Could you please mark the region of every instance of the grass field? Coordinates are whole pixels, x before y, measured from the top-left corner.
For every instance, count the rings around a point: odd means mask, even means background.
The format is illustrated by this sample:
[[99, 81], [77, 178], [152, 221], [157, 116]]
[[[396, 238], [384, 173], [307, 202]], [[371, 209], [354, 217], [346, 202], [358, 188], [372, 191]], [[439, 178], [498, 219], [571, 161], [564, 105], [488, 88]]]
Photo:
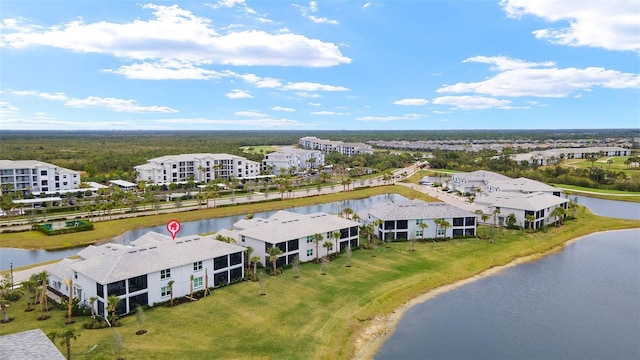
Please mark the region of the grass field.
[[[607, 170], [616, 171], [621, 171], [629, 176], [640, 173], [640, 169], [636, 167], [637, 168], [629, 168], [624, 162], [630, 157], [626, 156], [617, 156], [608, 158], [604, 157], [597, 160], [593, 165], [600, 168]], [[589, 161], [584, 159], [570, 159], [562, 161], [562, 164], [566, 166], [572, 167], [576, 167], [586, 169], [590, 168], [593, 164]], [[612, 161], [611, 165], [606, 161], [610, 159]]]
[[245, 146], [241, 147], [243, 153], [256, 154], [265, 154], [273, 152], [274, 152], [278, 149], [274, 146], [268, 146], [264, 145], [266, 146]]
[[566, 189], [566, 191], [572, 194], [577, 195], [587, 195], [591, 197], [600, 198], [610, 200], [614, 200], [634, 202], [640, 202], [640, 193], [636, 192], [629, 192], [614, 190], [598, 189], [562, 184], [551, 184], [559, 188]]
[[[145, 335], [136, 336], [137, 327], [135, 315], [122, 318], [122, 326], [117, 328], [123, 339], [123, 357], [127, 359], [203, 359], [207, 358], [300, 359], [348, 359], [353, 355], [355, 338], [378, 316], [388, 314], [405, 302], [431, 289], [469, 277], [486, 269], [508, 263], [519, 257], [543, 252], [561, 245], [568, 240], [600, 230], [640, 227], [640, 221], [622, 220], [598, 217], [582, 210], [577, 221], [567, 221], [564, 226], [534, 233], [508, 230], [491, 245], [487, 240], [467, 239], [436, 243], [417, 243], [417, 252], [409, 252], [410, 243], [395, 243], [377, 248], [375, 258], [371, 249], [354, 251], [350, 269], [345, 266], [345, 254], [330, 263], [327, 276], [321, 275], [319, 265], [310, 263], [300, 265], [300, 278], [295, 279], [290, 269], [276, 277], [267, 277], [264, 296], [259, 296], [259, 283], [245, 282], [217, 289], [210, 297], [170, 308], [159, 306], [146, 311]], [[112, 359], [114, 329], [86, 330], [80, 326], [90, 318], [75, 318], [76, 324], [65, 325], [64, 310], [52, 310], [50, 320], [37, 321], [38, 311], [25, 314], [23, 301], [9, 307], [9, 316], [16, 319], [12, 322], [0, 325], [0, 335], [40, 327], [46, 333], [54, 329], [72, 326], [82, 335], [72, 343], [73, 359]]]

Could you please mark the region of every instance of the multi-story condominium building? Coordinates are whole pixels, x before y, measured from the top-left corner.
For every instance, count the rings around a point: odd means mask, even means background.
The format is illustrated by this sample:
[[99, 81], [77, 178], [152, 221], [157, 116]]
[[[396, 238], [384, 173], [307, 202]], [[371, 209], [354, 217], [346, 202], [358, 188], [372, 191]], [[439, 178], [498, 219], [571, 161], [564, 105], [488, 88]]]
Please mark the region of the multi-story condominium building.
[[[409, 202], [379, 204], [370, 209], [361, 212], [360, 218], [366, 223], [377, 224], [375, 231], [378, 237], [386, 241], [414, 239], [423, 239], [448, 238], [460, 236], [476, 236], [476, 219], [474, 213], [443, 202], [426, 202], [419, 200], [407, 201]], [[436, 224], [438, 219], [446, 220], [449, 224], [448, 228]]]
[[[478, 197], [475, 201], [476, 205], [479, 206], [484, 213], [492, 214], [496, 212], [497, 225], [502, 226], [506, 225], [505, 220], [510, 214], [514, 214], [516, 218], [516, 224], [526, 229], [530, 228], [537, 229], [547, 225], [555, 221], [554, 216], [551, 215], [556, 207], [561, 207], [566, 210], [568, 206], [569, 200], [565, 198], [542, 192], [525, 193], [511, 192], [495, 192], [486, 196]], [[531, 221], [526, 218], [533, 215]]]
[[315, 137], [304, 137], [299, 139], [299, 146], [304, 149], [312, 149], [319, 150], [326, 153], [327, 152], [336, 151], [346, 156], [350, 156], [358, 154], [373, 154], [373, 149], [370, 145], [362, 143], [345, 143], [341, 141], [334, 141], [322, 139]]
[[[276, 264], [280, 266], [292, 263], [295, 256], [302, 262], [307, 262], [325, 255], [345, 250], [349, 246], [354, 247], [358, 246], [359, 223], [345, 218], [324, 213], [302, 214], [284, 211], [279, 211], [267, 219], [260, 218], [244, 219], [237, 221], [231, 230], [223, 229], [218, 234], [236, 239], [237, 244], [244, 246], [251, 246], [254, 250], [253, 254], [260, 257], [261, 261], [267, 266], [271, 263], [268, 258], [268, 249], [274, 246], [278, 247], [282, 252]], [[326, 241], [330, 241], [334, 246], [330, 249], [323, 246]], [[320, 234], [323, 239], [319, 241], [314, 241], [314, 234]], [[339, 235], [337, 239], [333, 236], [334, 232]]]
[[313, 169], [322, 168], [324, 165], [324, 153], [319, 150], [287, 149], [266, 154], [262, 163], [262, 168], [264, 173], [279, 174], [283, 172], [282, 169], [286, 172], [292, 169], [296, 172], [312, 171]]
[[174, 183], [187, 181], [191, 179], [197, 182], [208, 182], [213, 180], [222, 179], [228, 180], [232, 178], [240, 179], [245, 178], [252, 178], [260, 175], [260, 164], [240, 156], [225, 154], [183, 154], [179, 155], [169, 155], [151, 159], [146, 164], [135, 166], [136, 176], [136, 181], [144, 181], [149, 183], [162, 184]]
[[32, 192], [41, 192], [69, 190], [77, 189], [81, 183], [80, 172], [60, 167], [55, 165], [34, 160], [21, 160], [17, 161], [7, 160], [0, 160], [0, 186], [3, 192], [8, 189], [15, 191]]
[[[65, 294], [71, 292], [84, 305], [88, 305], [88, 301], [92, 296], [97, 298], [96, 305], [97, 313], [102, 316], [106, 315], [107, 298], [112, 295], [118, 296], [120, 300], [117, 310], [118, 315], [135, 311], [136, 307], [167, 301], [173, 292], [173, 298], [190, 295], [191, 289], [197, 291], [232, 283], [244, 278], [244, 247], [215, 240], [212, 236], [189, 236], [177, 238], [173, 242], [170, 236], [149, 232], [127, 246], [118, 244], [92, 245], [78, 252], [80, 259], [64, 259], [47, 267], [50, 287]], [[72, 289], [69, 289], [66, 280], [72, 280]]]

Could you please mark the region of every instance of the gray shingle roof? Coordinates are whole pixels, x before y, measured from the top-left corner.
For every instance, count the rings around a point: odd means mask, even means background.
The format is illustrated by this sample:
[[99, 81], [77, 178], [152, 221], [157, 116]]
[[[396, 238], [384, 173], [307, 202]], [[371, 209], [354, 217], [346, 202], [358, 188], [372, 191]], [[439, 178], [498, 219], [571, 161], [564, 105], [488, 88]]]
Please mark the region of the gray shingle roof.
[[473, 212], [462, 209], [450, 204], [439, 202], [426, 202], [419, 200], [397, 203], [385, 203], [379, 204], [368, 210], [367, 212], [378, 219], [389, 220], [422, 219], [452, 218], [455, 217], [471, 217], [476, 215]]
[[66, 360], [63, 355], [49, 339], [40, 328], [31, 330], [0, 336], [0, 357], [4, 360]]
[[520, 177], [520, 178], [503, 181], [492, 181], [488, 184], [492, 187], [499, 189], [499, 191], [504, 191], [511, 192], [515, 191], [536, 192], [553, 192], [555, 191], [560, 192], [561, 190], [557, 188], [538, 181], [526, 178]]

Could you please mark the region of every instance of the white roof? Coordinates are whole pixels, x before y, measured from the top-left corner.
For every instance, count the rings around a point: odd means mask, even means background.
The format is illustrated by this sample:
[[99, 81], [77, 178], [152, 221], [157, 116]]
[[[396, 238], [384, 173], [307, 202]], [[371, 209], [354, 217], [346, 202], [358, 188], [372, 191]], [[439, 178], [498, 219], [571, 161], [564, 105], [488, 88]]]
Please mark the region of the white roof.
[[401, 220], [424, 219], [450, 218], [459, 217], [474, 217], [474, 213], [443, 202], [426, 202], [419, 200], [397, 203], [380, 203], [365, 212], [379, 219], [386, 220]]
[[462, 179], [468, 181], [502, 181], [511, 180], [511, 178], [507, 176], [493, 172], [488, 171], [484, 170], [478, 170], [473, 172], [467, 173], [458, 173], [452, 174], [452, 178], [457, 179]]
[[499, 190], [499, 191], [510, 192], [518, 191], [523, 192], [561, 192], [561, 190], [557, 188], [538, 181], [522, 177], [518, 178], [504, 181], [491, 181], [489, 185]]
[[34, 203], [51, 202], [59, 201], [63, 200], [59, 197], [47, 197], [45, 198], [24, 199], [13, 200], [14, 203], [19, 204], [30, 204]]
[[279, 211], [267, 219], [257, 218], [249, 220], [243, 219], [234, 224], [234, 228], [240, 229], [239, 234], [269, 243], [273, 244], [285, 241], [301, 238], [318, 233], [323, 234], [323, 233], [332, 232], [345, 228], [360, 226], [357, 222], [334, 215], [331, 215], [323, 212], [310, 214], [301, 214], [285, 211]]
[[568, 199], [542, 192], [538, 192], [527, 194], [523, 193], [501, 192], [495, 192], [486, 196], [477, 198], [475, 202], [479, 205], [485, 205], [493, 207], [506, 208], [522, 210], [536, 211], [560, 205], [568, 202]]
[[118, 180], [109, 180], [109, 183], [122, 187], [136, 187], [137, 185], [137, 184], [123, 180], [116, 179]]
[[[105, 284], [159, 271], [163, 269], [176, 267], [221, 256], [244, 251], [244, 247], [215, 240], [213, 236], [201, 236], [195, 235], [178, 238], [174, 241], [159, 242], [154, 244], [147, 244], [143, 246], [126, 246], [114, 244], [108, 244], [95, 247], [88, 251], [81, 251], [83, 260], [70, 264], [71, 269], [83, 274], [101, 284]], [[156, 237], [160, 234], [151, 236]]]

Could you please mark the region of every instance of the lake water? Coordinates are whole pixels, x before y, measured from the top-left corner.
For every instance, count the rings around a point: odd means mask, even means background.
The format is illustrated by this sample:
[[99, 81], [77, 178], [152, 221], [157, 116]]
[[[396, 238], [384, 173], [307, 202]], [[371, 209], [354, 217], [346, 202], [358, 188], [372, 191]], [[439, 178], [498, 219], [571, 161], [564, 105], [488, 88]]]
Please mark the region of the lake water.
[[[9, 269], [12, 262], [13, 268], [76, 255], [83, 247], [78, 248], [51, 251], [39, 250], [29, 250], [9, 248], [0, 248], [0, 269]], [[396, 194], [384, 194], [362, 199], [357, 199], [285, 209], [285, 210], [304, 214], [323, 212], [336, 214], [349, 207], [356, 212], [369, 208], [378, 203], [393, 201], [399, 202], [408, 201], [403, 196]], [[212, 232], [231, 227], [237, 221], [245, 216], [231, 216], [227, 217], [214, 218], [181, 223], [181, 230], [178, 236], [186, 236]], [[127, 244], [148, 232], [153, 231], [168, 235], [165, 225], [130, 230], [115, 238], [112, 242]], [[275, 213], [276, 211], [254, 213], [254, 217], [268, 217]]]
[[393, 333], [382, 346], [374, 359], [421, 359], [425, 358], [444, 359], [640, 359], [640, 229], [594, 233], [568, 246], [560, 252], [543, 258], [535, 262], [523, 264], [440, 295], [407, 311]]
[[[603, 216], [626, 219], [640, 219], [640, 203], [620, 201], [607, 200], [582, 196], [577, 196], [578, 204], [585, 206], [591, 210], [594, 214]], [[574, 195], [569, 197], [573, 199]]]

